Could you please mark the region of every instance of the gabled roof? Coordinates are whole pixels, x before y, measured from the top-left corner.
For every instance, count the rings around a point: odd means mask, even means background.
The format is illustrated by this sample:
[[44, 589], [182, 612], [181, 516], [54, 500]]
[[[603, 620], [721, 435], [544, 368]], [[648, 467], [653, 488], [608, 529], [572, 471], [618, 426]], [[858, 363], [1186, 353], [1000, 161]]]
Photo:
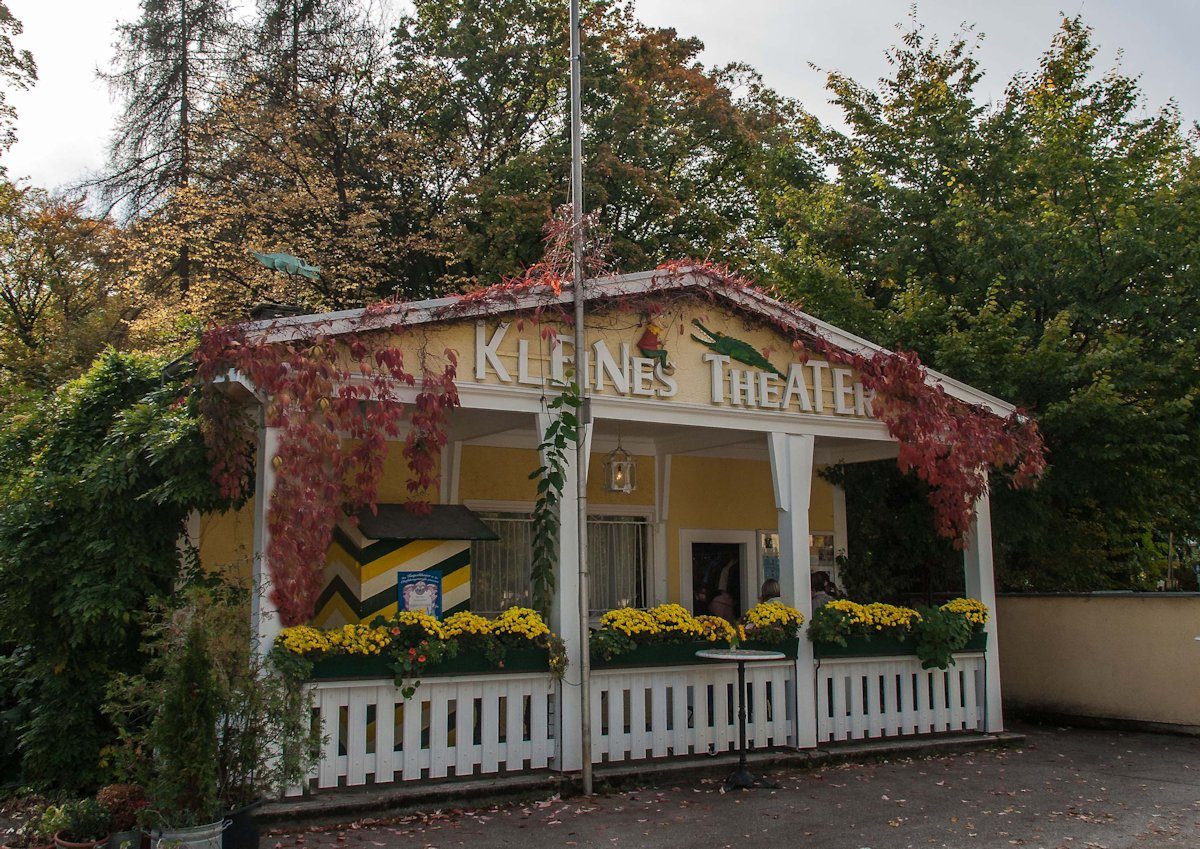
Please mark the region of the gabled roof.
[[[308, 337], [315, 333], [334, 335], [387, 328], [398, 324], [413, 325], [497, 316], [555, 305], [565, 307], [574, 303], [574, 292], [567, 287], [556, 294], [549, 286], [536, 286], [514, 289], [496, 289], [483, 296], [457, 296], [333, 312], [268, 319], [244, 324], [247, 335], [271, 342]], [[760, 316], [769, 324], [809, 336], [816, 336], [848, 353], [868, 355], [884, 350], [881, 346], [825, 322], [754, 287], [733, 285], [702, 268], [682, 267], [617, 275], [588, 281], [585, 288], [588, 302], [604, 303], [631, 296], [699, 290], [718, 303], [723, 302], [741, 312]], [[929, 368], [929, 381], [941, 385], [950, 397], [989, 409], [1002, 417], [1016, 412], [1014, 405]]]

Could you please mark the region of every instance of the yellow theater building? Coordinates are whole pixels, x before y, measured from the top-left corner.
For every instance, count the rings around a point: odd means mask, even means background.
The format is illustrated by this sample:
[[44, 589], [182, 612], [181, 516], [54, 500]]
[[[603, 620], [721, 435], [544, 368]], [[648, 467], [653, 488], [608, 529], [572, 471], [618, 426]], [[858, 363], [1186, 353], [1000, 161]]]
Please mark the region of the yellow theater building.
[[[342, 681], [317, 684], [316, 705], [336, 740], [326, 743], [312, 783], [326, 787], [538, 768], [577, 769], [580, 656], [574, 476], [586, 475], [591, 618], [613, 608], [676, 602], [704, 614], [721, 594], [738, 615], [756, 602], [764, 580], [778, 580], [783, 601], [811, 617], [810, 574], [825, 570], [837, 581], [836, 557], [848, 552], [845, 493], [818, 474], [823, 467], [896, 457], [898, 444], [872, 412], [872, 398], [853, 368], [794, 350], [795, 334], [817, 336], [834, 349], [870, 356], [878, 347], [750, 288], [732, 287], [699, 269], [625, 275], [589, 282], [585, 351], [575, 351], [571, 326], [546, 305], [570, 307], [572, 294], [533, 290], [472, 304], [451, 298], [396, 305], [387, 318], [401, 326], [396, 345], [434, 359], [455, 351], [460, 406], [451, 411], [435, 506], [428, 516], [415, 516], [400, 506], [408, 497], [408, 472], [399, 448], [388, 453], [377, 511], [339, 525], [328, 555], [315, 625], [364, 621], [436, 598], [437, 613], [466, 609], [490, 614], [530, 600], [530, 556], [538, 445], [552, 418], [546, 406], [568, 374], [580, 374], [590, 400], [591, 423], [582, 429], [588, 468], [568, 467], [563, 495], [557, 589], [551, 627], [565, 638], [570, 665], [564, 681], [478, 676], [419, 688], [420, 709], [403, 709], [394, 727], [379, 732], [375, 718], [404, 702], [381, 681]], [[798, 658], [757, 671], [763, 702], [778, 706], [756, 720], [756, 744], [806, 748], [842, 739], [965, 730], [1000, 731], [1003, 726], [994, 617], [988, 625], [991, 650], [961, 660], [943, 681], [893, 657], [821, 662], [802, 638]], [[593, 759], [611, 761], [696, 754], [733, 739], [732, 717], [718, 714], [699, 727], [696, 688], [726, 687], [731, 670], [712, 665], [668, 670], [595, 670]], [[205, 563], [237, 564], [258, 587], [257, 630], [269, 642], [280, 627], [266, 599], [266, 503], [274, 482], [270, 459], [279, 434], [260, 427], [255, 499], [239, 512], [199, 517], [193, 528]], [[249, 336], [280, 340], [317, 329], [331, 337], [380, 327], [379, 310], [264, 319], [247, 327]], [[988, 498], [979, 501], [964, 558], [967, 593], [994, 608]], [[1009, 417], [1012, 405], [932, 371], [928, 377], [955, 398]], [[467, 698], [479, 700], [473, 736], [454, 726]], [[489, 745], [489, 720], [507, 728]]]

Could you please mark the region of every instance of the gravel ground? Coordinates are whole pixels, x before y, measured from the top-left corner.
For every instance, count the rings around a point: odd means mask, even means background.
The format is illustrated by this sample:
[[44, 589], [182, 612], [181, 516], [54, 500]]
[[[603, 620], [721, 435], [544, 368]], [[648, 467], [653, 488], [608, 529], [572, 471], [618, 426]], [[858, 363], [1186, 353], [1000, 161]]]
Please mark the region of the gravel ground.
[[264, 836], [262, 849], [301, 849], [395, 847], [525, 847], [652, 847], [666, 849], [796, 846], [806, 849], [898, 849], [902, 847], [1060, 847], [1118, 849], [1200, 846], [1200, 738], [1029, 726], [1014, 729], [1029, 735], [1024, 748], [803, 770], [783, 769], [772, 774], [781, 789], [723, 792], [719, 781], [678, 782], [600, 795], [589, 800], [557, 798], [478, 810], [440, 810], [394, 820], [361, 821], [350, 826]]

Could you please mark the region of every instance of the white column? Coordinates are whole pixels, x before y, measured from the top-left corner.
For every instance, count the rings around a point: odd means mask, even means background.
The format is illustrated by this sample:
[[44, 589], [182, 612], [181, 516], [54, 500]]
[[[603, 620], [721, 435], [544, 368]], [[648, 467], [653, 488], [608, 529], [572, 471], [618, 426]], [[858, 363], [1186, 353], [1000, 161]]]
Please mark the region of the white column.
[[836, 558], [845, 557], [848, 553], [848, 531], [845, 487], [839, 484], [833, 486], [833, 527], [835, 562], [834, 571], [831, 577], [834, 583], [840, 588], [842, 584], [839, 569], [836, 563]]
[[262, 657], [268, 653], [282, 628], [276, 608], [270, 597], [271, 586], [268, 559], [270, 536], [267, 515], [276, 481], [276, 471], [272, 462], [278, 450], [280, 435], [280, 428], [260, 424], [257, 435], [257, 444], [253, 528], [253, 550], [251, 611], [252, 637], [255, 641], [255, 649]]
[[462, 441], [454, 440], [443, 446], [440, 457], [440, 469], [439, 496], [441, 504], [459, 504], [459, 499]]
[[981, 601], [987, 606], [990, 615], [986, 626], [987, 638], [986, 665], [986, 731], [999, 732], [1004, 730], [1000, 673], [997, 613], [993, 563], [992, 536], [989, 493], [985, 491], [976, 504], [964, 554], [965, 586], [967, 596]]
[[[809, 510], [813, 470], [814, 436], [808, 435], [770, 433], [769, 438], [770, 457], [776, 506], [779, 512], [780, 562], [780, 587], [782, 600], [798, 609], [808, 623], [812, 614], [810, 586]], [[814, 748], [816, 744], [816, 716], [815, 661], [812, 644], [802, 633], [799, 643], [796, 672], [796, 745], [800, 748]]]
[[652, 558], [651, 581], [648, 594], [647, 604], [662, 604], [668, 602], [669, 570], [668, 558], [669, 554], [668, 523], [669, 513], [671, 454], [658, 454], [655, 458], [656, 501], [652, 541]]
[[[578, 541], [579, 537], [577, 483], [578, 469], [574, 450], [568, 450], [559, 514], [559, 552], [555, 594], [551, 615], [550, 628], [564, 640], [568, 663], [568, 667], [560, 688], [557, 743], [560, 771], [581, 770], [581, 692], [582, 647], [580, 634]], [[540, 442], [552, 420], [551, 415], [543, 413], [536, 416]], [[586, 455], [590, 455], [591, 426], [581, 426], [580, 435]], [[585, 479], [588, 473], [586, 468], [581, 471]]]

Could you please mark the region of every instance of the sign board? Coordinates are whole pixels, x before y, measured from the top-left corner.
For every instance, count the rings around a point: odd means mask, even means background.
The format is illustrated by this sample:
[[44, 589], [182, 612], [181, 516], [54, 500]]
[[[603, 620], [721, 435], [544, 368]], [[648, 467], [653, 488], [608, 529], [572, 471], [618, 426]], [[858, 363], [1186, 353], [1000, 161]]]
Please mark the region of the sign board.
[[418, 611], [440, 618], [442, 614], [442, 575], [436, 571], [417, 571], [415, 572], [399, 572], [397, 579], [399, 610]]

